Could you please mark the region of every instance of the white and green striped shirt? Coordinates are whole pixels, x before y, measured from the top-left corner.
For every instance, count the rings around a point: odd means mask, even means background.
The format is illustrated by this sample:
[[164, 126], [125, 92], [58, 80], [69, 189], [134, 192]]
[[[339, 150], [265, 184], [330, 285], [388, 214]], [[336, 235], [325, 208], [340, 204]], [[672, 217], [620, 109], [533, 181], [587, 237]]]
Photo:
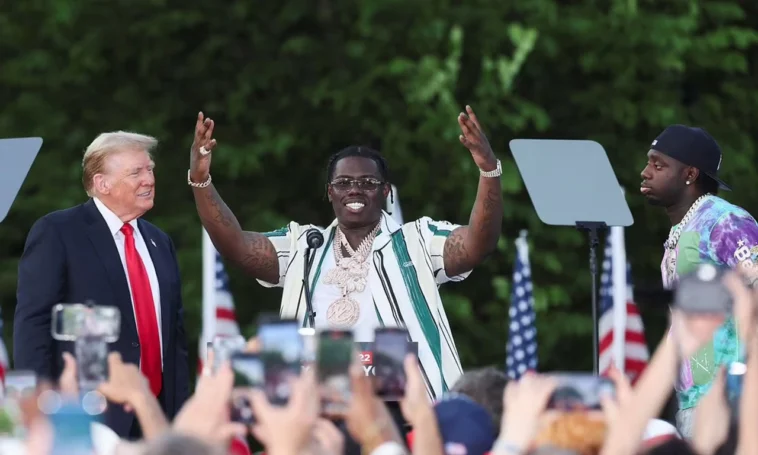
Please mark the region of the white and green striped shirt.
[[[373, 266], [369, 271], [368, 284], [380, 325], [406, 327], [413, 341], [417, 342], [421, 367], [431, 399], [439, 397], [453, 385], [462, 373], [462, 367], [438, 289], [439, 285], [449, 281], [460, 281], [468, 277], [471, 271], [449, 278], [445, 273], [443, 258], [444, 244], [451, 232], [459, 226], [446, 222], [433, 221], [428, 216], [400, 226], [385, 212], [382, 217], [380, 230], [373, 244]], [[310, 225], [300, 225], [294, 222], [279, 230], [265, 233], [275, 247], [279, 261], [280, 278], [278, 283], [258, 282], [267, 287], [283, 287], [280, 315], [284, 318], [295, 318], [305, 323], [306, 306], [302, 278], [304, 257], [307, 246], [305, 234], [309, 229], [317, 228], [324, 234], [325, 243], [316, 252], [310, 279], [312, 296], [320, 283], [325, 255], [331, 253], [337, 220], [325, 229]]]

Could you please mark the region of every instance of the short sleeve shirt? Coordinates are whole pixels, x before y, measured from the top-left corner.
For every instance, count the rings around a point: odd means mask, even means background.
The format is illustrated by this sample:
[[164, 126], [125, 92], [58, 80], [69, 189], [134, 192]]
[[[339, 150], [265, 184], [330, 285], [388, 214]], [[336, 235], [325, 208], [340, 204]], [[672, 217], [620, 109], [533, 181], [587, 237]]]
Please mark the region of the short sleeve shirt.
[[[673, 253], [676, 259], [676, 268], [673, 282], [669, 282], [665, 268], [670, 254], [667, 250], [661, 267], [665, 287], [672, 289], [679, 277], [692, 271], [697, 265], [706, 263], [734, 268], [739, 267], [748, 269], [755, 273], [758, 268], [758, 223], [747, 211], [711, 194], [698, 208], [694, 215], [683, 229], [676, 248]], [[689, 359], [683, 362], [677, 386], [679, 406], [682, 410], [694, 407], [707, 392], [719, 368], [737, 360], [739, 356], [739, 343], [734, 319], [730, 317], [716, 332], [711, 343], [705, 346]]]

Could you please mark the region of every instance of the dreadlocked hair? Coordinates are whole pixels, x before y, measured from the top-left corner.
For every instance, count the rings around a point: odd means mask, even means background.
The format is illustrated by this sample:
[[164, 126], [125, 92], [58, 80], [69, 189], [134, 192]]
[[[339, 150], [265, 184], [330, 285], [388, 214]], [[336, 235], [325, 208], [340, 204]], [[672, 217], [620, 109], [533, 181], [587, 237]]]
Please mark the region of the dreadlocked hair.
[[326, 179], [327, 183], [331, 182], [337, 162], [346, 157], [361, 157], [371, 159], [376, 163], [380, 176], [384, 182], [389, 182], [389, 171], [387, 162], [379, 152], [367, 146], [349, 146], [332, 155], [328, 162]]

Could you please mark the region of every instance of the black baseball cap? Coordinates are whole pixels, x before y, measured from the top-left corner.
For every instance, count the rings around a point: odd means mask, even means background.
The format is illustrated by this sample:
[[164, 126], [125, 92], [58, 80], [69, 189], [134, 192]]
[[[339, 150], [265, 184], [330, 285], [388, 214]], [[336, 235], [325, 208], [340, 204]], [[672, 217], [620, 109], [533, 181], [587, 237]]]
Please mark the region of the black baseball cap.
[[670, 125], [652, 142], [651, 148], [698, 170], [718, 183], [720, 189], [731, 191], [731, 188], [718, 177], [718, 173], [722, 160], [722, 151], [715, 139], [702, 128], [691, 127], [683, 125]]

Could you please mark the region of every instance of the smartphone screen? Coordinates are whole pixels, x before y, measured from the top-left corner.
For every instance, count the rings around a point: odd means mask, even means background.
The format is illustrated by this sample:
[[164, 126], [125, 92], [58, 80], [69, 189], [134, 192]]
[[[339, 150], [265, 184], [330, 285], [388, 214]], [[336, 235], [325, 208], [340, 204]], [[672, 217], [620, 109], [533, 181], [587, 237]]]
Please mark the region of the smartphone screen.
[[320, 332], [317, 345], [316, 371], [322, 399], [322, 411], [329, 413], [340, 413], [345, 412], [350, 401], [351, 391], [349, 369], [355, 358], [353, 338], [352, 331], [327, 330]]
[[376, 394], [386, 401], [400, 400], [404, 395], [406, 384], [406, 376], [404, 368], [404, 360], [410, 351], [409, 336], [407, 330], [400, 328], [378, 328], [375, 332], [373, 363], [375, 371], [374, 386]]
[[18, 400], [22, 397], [29, 396], [35, 393], [37, 385], [37, 375], [32, 371], [7, 371], [5, 377], [5, 397], [9, 399], [14, 399]]
[[301, 364], [303, 356], [303, 339], [299, 332], [299, 323], [294, 320], [279, 320], [265, 323], [259, 327], [258, 336], [262, 346], [260, 356], [262, 360], [264, 369], [264, 389], [269, 400], [272, 404], [283, 405], [289, 401], [291, 380], [299, 376], [302, 368]]
[[244, 350], [246, 346], [246, 341], [244, 337], [240, 335], [234, 336], [215, 336], [213, 342], [209, 344], [214, 353], [213, 358], [212, 371], [217, 372], [220, 366], [225, 362], [230, 361], [233, 355]]
[[595, 376], [591, 374], [560, 373], [549, 375], [557, 380], [558, 384], [549, 400], [547, 408], [552, 409], [568, 411], [587, 410], [601, 410], [601, 397], [615, 398], [616, 391], [615, 385], [611, 379], [605, 377]]
[[5, 388], [4, 395], [0, 409], [0, 434], [9, 435], [17, 437], [24, 437], [25, 429], [22, 421], [21, 400], [26, 397], [33, 396], [36, 391], [37, 385], [37, 377], [35, 373], [31, 371], [8, 371], [5, 376]]
[[232, 405], [231, 420], [237, 422], [248, 424], [254, 423], [254, 417], [252, 407], [247, 395], [248, 390], [254, 388], [260, 388], [264, 387], [265, 379], [264, 367], [261, 358], [256, 354], [238, 352], [232, 355], [231, 360], [231, 366], [234, 373], [234, 387], [232, 395]]
[[90, 306], [82, 304], [58, 304], [53, 307], [52, 314], [52, 335], [54, 339], [62, 341], [73, 341], [78, 337], [84, 335], [100, 335], [105, 337], [108, 342], [116, 342], [120, 335], [120, 312], [117, 307], [109, 306]]
[[77, 366], [77, 377], [80, 389], [84, 391], [94, 390], [102, 383], [108, 380], [108, 362], [107, 358], [109, 353], [107, 341], [104, 337], [96, 335], [87, 335], [77, 338], [74, 344], [75, 355]]

